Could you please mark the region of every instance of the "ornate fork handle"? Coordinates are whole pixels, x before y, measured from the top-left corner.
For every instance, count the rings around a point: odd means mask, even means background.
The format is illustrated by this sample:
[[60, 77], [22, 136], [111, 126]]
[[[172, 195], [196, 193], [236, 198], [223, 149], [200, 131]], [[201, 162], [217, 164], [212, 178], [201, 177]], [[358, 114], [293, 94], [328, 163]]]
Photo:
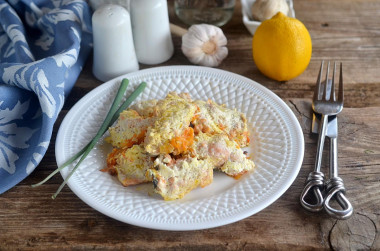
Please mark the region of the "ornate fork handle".
[[[350, 202], [345, 196], [345, 189], [343, 181], [338, 175], [338, 166], [337, 143], [337, 138], [330, 138], [330, 166], [329, 171], [330, 179], [326, 183], [326, 195], [324, 203], [324, 207], [326, 212], [331, 216], [338, 219], [346, 219], [350, 217], [353, 213], [353, 208]], [[341, 208], [334, 208], [331, 203], [333, 199], [336, 199]]]
[[[306, 186], [301, 194], [300, 201], [301, 205], [307, 210], [314, 212], [320, 212], [323, 208], [324, 200], [322, 192], [324, 188], [324, 174], [320, 170], [321, 166], [323, 149], [326, 135], [328, 119], [328, 116], [322, 114], [321, 122], [321, 126], [319, 128], [319, 134], [315, 166], [314, 171], [310, 172], [306, 181]], [[307, 202], [306, 199], [309, 194], [311, 188], [313, 188], [315, 199], [315, 203], [313, 204]]]
[[[327, 213], [335, 218], [340, 219], [345, 219], [349, 218], [352, 214], [353, 212], [353, 208], [351, 204], [347, 198], [345, 196], [345, 188], [343, 182], [343, 180], [339, 177], [335, 177], [331, 179], [330, 179], [328, 183], [327, 184], [327, 194], [325, 198], [324, 207]], [[341, 207], [341, 209], [334, 208], [331, 204], [331, 201], [335, 198], [338, 203]]]
[[[321, 211], [324, 207], [324, 198], [322, 192], [324, 188], [324, 175], [322, 172], [314, 171], [310, 173], [309, 173], [308, 177], [305, 183], [307, 183], [306, 184], [301, 194], [300, 201], [301, 205], [306, 209], [312, 212], [317, 212]], [[313, 198], [315, 202], [316, 203], [311, 203], [307, 202], [307, 198], [312, 198], [310, 197], [315, 197]]]

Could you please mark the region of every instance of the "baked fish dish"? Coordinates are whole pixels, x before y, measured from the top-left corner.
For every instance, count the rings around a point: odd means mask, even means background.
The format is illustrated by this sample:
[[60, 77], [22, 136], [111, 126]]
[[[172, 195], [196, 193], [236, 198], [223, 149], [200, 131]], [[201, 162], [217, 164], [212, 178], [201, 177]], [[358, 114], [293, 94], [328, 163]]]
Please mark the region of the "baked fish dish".
[[236, 179], [253, 170], [255, 166], [254, 162], [248, 158], [242, 148], [248, 146], [250, 141], [246, 118], [244, 114], [211, 101], [193, 100], [188, 93], [169, 92], [165, 99], [143, 101], [135, 104], [121, 113], [116, 123], [108, 129], [109, 135], [105, 140], [113, 146], [112, 152], [107, 155], [107, 167], [102, 170], [116, 176], [123, 186], [130, 186], [148, 182], [153, 184], [154, 191], [162, 196], [164, 200], [172, 200], [181, 199], [192, 190], [198, 187], [204, 187], [212, 183], [214, 169]]

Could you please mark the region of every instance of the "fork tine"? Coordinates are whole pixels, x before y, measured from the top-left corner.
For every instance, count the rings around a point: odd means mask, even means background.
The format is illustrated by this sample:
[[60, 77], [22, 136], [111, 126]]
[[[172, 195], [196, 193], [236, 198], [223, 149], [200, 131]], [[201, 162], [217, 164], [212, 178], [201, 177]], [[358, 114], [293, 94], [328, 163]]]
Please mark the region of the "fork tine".
[[335, 77], [336, 67], [336, 63], [334, 60], [333, 74], [332, 79], [331, 90], [330, 99], [334, 101], [336, 100], [335, 93], [335, 81], [334, 83]]
[[344, 94], [343, 81], [343, 74], [342, 67], [342, 63], [340, 63], [340, 71], [339, 86], [338, 101], [343, 103], [344, 97], [343, 98]]
[[322, 60], [319, 73], [316, 84], [316, 88], [314, 92], [314, 96], [313, 99], [315, 100], [319, 100], [321, 88], [321, 82], [323, 67], [324, 61]]
[[327, 67], [326, 75], [325, 84], [324, 99], [327, 100], [329, 99], [327, 97], [328, 93], [328, 80], [329, 74], [330, 62], [329, 60]]

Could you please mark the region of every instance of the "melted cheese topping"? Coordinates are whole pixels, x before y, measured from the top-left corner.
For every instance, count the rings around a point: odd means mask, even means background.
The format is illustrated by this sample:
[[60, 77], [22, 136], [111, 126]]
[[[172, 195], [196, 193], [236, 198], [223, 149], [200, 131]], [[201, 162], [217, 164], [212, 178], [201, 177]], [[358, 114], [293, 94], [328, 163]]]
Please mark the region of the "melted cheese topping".
[[151, 181], [152, 179], [145, 174], [149, 169], [153, 167], [153, 162], [149, 154], [144, 150], [143, 146], [139, 145], [135, 145], [130, 148], [124, 148], [117, 152], [117, 153], [114, 157], [116, 162], [114, 167], [117, 173], [117, 176], [120, 182], [125, 186], [133, 185]]
[[183, 158], [179, 159], [174, 162], [169, 162], [160, 156], [154, 163], [155, 168], [148, 170], [150, 176], [151, 174], [156, 191], [166, 200], [170, 200], [179, 199], [195, 188], [199, 186], [203, 187], [211, 184], [213, 177], [213, 165], [208, 160], [199, 160], [195, 158]]
[[243, 174], [254, 169], [255, 166], [253, 162], [246, 158], [244, 153], [236, 141], [230, 140], [228, 136], [224, 134], [218, 134], [212, 135], [201, 133], [196, 137], [195, 151], [195, 155], [202, 159], [207, 159], [217, 168], [228, 175], [234, 177], [239, 177]]
[[145, 139], [145, 134], [149, 126], [153, 125], [155, 118], [144, 118], [139, 115], [136, 111], [132, 110], [126, 110], [121, 113], [117, 122], [115, 126], [109, 128], [110, 137], [106, 139], [110, 143], [115, 147], [120, 148], [134, 146], [132, 145], [140, 143]]
[[198, 101], [193, 102], [198, 106], [200, 111], [197, 120], [193, 123], [196, 125], [195, 128], [202, 132], [212, 134], [225, 132], [230, 138], [230, 139], [234, 140], [242, 147], [248, 146], [249, 142], [249, 134], [247, 125], [245, 115], [235, 110], [229, 109], [210, 100], [206, 101], [196, 100]]
[[170, 143], [176, 137], [182, 137], [187, 131], [197, 109], [196, 105], [187, 101], [187, 100], [171, 92], [167, 97], [167, 98], [157, 104], [157, 109], [160, 114], [153, 126], [148, 128], [144, 144], [146, 151], [152, 155], [156, 155], [170, 153], [178, 154], [182, 152]]
[[110, 136], [108, 140], [115, 148], [108, 156], [106, 171], [118, 176], [119, 181], [125, 186], [133, 185], [145, 182], [153, 182], [155, 191], [166, 200], [179, 199], [192, 190], [199, 186], [203, 187], [209, 185], [213, 178], [213, 168], [237, 179], [245, 173], [253, 170], [255, 166], [253, 162], [247, 158], [241, 148], [249, 144], [249, 135], [244, 114], [211, 101], [192, 100], [188, 94], [184, 93], [178, 94], [173, 92], [168, 94], [166, 98], [162, 100], [143, 101], [122, 112], [115, 126], [109, 128]]

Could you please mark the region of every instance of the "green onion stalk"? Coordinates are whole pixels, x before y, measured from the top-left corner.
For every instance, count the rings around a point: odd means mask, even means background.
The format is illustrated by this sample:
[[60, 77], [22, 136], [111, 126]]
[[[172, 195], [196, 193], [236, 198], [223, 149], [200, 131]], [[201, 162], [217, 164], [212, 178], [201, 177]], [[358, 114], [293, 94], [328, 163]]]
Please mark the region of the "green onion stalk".
[[107, 130], [118, 118], [120, 113], [128, 107], [141, 93], [146, 87], [146, 83], [142, 82], [124, 102], [124, 103], [120, 105], [126, 89], [127, 89], [129, 83], [129, 79], [123, 79], [112, 104], [110, 109], [98, 131], [92, 140], [76, 154], [64, 163], [42, 181], [36, 184], [32, 185], [32, 187], [36, 187], [43, 184], [60, 171], [66, 167], [71, 164], [80, 157], [78, 162], [71, 171], [60, 186], [52, 198], [55, 199], [67, 182], [77, 169], [82, 162], [87, 156]]

